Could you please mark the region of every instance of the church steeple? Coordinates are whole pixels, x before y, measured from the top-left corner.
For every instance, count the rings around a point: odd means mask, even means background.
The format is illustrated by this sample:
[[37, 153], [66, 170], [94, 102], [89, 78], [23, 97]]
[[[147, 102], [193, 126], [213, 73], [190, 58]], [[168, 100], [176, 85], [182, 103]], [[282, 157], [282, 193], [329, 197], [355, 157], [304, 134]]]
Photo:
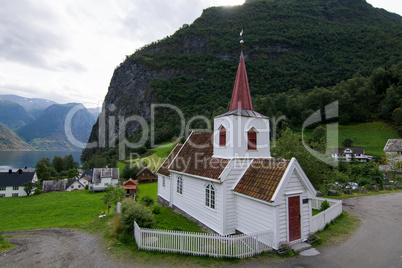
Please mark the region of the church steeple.
[[246, 69], [244, 59], [243, 52], [242, 50], [240, 57], [240, 61], [238, 67], [236, 78], [232, 95], [231, 103], [229, 109], [230, 111], [238, 109], [253, 110], [253, 106], [252, 104], [249, 86]]

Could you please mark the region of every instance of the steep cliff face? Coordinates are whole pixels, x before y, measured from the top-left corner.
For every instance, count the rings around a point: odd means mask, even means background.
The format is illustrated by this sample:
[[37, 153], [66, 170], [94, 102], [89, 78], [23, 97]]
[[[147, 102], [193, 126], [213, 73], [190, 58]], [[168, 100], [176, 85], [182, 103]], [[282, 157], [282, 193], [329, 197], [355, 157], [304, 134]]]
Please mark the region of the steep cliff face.
[[[151, 81], [166, 80], [178, 76], [182, 72], [175, 70], [169, 70], [153, 71], [149, 70], [136, 61], [128, 59], [115, 70], [106, 96], [103, 105], [101, 114], [92, 129], [88, 144], [96, 144], [88, 147], [83, 154], [83, 158], [94, 150], [111, 146], [122, 133], [118, 132], [124, 130], [123, 137], [129, 137], [135, 133], [141, 126], [137, 119], [133, 118], [134, 114], [145, 121], [150, 121], [151, 111], [151, 104], [155, 99], [153, 88], [149, 85]], [[124, 124], [124, 129], [121, 124]]]

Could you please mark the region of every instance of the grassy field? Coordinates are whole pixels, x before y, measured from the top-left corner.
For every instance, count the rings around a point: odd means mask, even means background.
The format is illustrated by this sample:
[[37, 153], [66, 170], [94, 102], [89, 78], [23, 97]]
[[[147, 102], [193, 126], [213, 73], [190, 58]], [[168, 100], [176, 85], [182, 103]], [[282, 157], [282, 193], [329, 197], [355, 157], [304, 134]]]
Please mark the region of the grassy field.
[[[342, 147], [342, 143], [346, 138], [350, 138], [354, 143], [354, 147], [365, 147], [365, 154], [384, 156], [383, 150], [386, 143], [389, 139], [397, 139], [398, 137], [397, 132], [388, 124], [379, 120], [378, 122], [363, 123], [359, 124], [349, 125], [339, 125], [339, 130], [338, 141], [339, 147]], [[306, 130], [304, 133], [304, 140], [306, 141], [311, 138], [312, 130]], [[300, 129], [297, 131], [301, 133]]]
[[131, 160], [127, 160], [123, 162], [125, 163], [120, 162], [119, 161], [118, 166], [120, 169], [120, 175], [126, 164], [139, 165], [140, 167], [147, 166], [151, 171], [155, 172], [161, 165], [165, 159], [173, 149], [176, 146], [170, 142], [166, 142], [164, 143], [163, 143], [159, 146], [150, 150], [151, 154], [145, 157], [143, 157], [139, 159]]
[[158, 186], [157, 182], [153, 182], [155, 183], [151, 183], [139, 184], [137, 193], [138, 195], [138, 200], [139, 200], [143, 197], [148, 195], [154, 199], [155, 203], [157, 202], [157, 190]]
[[321, 239], [313, 244], [313, 246], [329, 246], [338, 244], [347, 241], [360, 225], [360, 219], [356, 216], [345, 211], [343, 211], [342, 214], [326, 226], [324, 230], [317, 232], [318, 235]]
[[0, 198], [1, 215], [0, 220], [0, 231], [22, 230], [31, 229], [55, 227], [72, 227], [83, 223], [92, 221], [100, 215], [101, 211], [106, 211], [107, 207], [101, 200], [102, 194], [96, 194], [86, 191], [76, 191], [72, 192], [64, 192], [50, 193], [25, 197]]

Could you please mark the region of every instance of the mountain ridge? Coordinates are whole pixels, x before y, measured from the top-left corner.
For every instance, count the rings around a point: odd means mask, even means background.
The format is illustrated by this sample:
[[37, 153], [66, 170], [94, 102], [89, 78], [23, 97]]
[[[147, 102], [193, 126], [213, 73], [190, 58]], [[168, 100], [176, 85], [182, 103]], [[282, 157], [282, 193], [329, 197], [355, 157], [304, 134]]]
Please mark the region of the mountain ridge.
[[[126, 117], [137, 113], [149, 121], [148, 110], [151, 102], [172, 104], [182, 109], [185, 116], [202, 115], [210, 118], [227, 110], [233, 86], [240, 49], [238, 32], [244, 28], [244, 49], [251, 93], [254, 102], [259, 96], [270, 94], [286, 94], [291, 91], [302, 92], [316, 88], [333, 86], [358, 74], [368, 77], [378, 67], [388, 68], [402, 60], [402, 37], [401, 17], [373, 7], [362, 0], [338, 0], [276, 1], [257, 0], [233, 7], [212, 7], [204, 10], [203, 14], [190, 25], [184, 25], [171, 36], [145, 46], [126, 58], [114, 72], [104, 103], [104, 116], [112, 115]], [[156, 136], [157, 141], [166, 140], [177, 134], [180, 124], [171, 111], [165, 109], [156, 114], [158, 132]], [[93, 128], [89, 142], [99, 141], [98, 122]], [[138, 123], [127, 130], [126, 136], [132, 136], [140, 127]], [[99, 149], [86, 149], [83, 154], [84, 160]], [[117, 137], [118, 131], [117, 127], [111, 128], [113, 137]], [[112, 113], [106, 108], [111, 105], [116, 105]], [[144, 107], [145, 112], [138, 112], [135, 107]]]

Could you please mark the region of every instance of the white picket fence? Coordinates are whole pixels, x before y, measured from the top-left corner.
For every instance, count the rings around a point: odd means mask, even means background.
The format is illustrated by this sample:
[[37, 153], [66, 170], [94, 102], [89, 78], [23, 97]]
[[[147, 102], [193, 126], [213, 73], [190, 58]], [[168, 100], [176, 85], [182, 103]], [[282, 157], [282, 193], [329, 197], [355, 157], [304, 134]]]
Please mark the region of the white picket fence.
[[312, 217], [311, 227], [310, 232], [316, 232], [325, 228], [325, 226], [337, 217], [342, 213], [342, 201], [340, 200], [329, 199], [319, 198], [315, 198], [311, 199], [312, 208], [315, 209], [320, 209], [322, 203], [326, 200], [329, 202], [330, 206], [329, 208]]
[[134, 236], [139, 249], [151, 250], [155, 250], [163, 252], [175, 252], [185, 254], [200, 255], [204, 255], [216, 257], [222, 257], [245, 258], [264, 252], [272, 250], [273, 238], [273, 232], [269, 230], [245, 235], [221, 236], [216, 234], [161, 230], [141, 228], [134, 221]]

